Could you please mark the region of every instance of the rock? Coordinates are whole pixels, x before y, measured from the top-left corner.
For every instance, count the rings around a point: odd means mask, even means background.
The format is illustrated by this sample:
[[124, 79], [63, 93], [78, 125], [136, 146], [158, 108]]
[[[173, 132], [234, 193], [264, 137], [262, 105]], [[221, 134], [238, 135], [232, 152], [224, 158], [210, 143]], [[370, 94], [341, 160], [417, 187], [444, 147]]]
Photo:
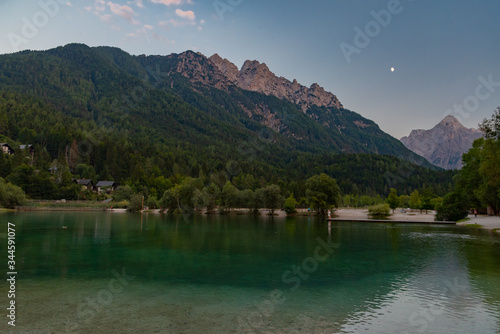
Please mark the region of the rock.
[[343, 108], [343, 106], [334, 94], [326, 91], [316, 83], [309, 88], [299, 84], [295, 78], [292, 82], [283, 77], [277, 77], [268, 67], [265, 63], [261, 63], [255, 60], [251, 61], [247, 60], [238, 72], [236, 66], [226, 59], [222, 59], [219, 55], [216, 54], [209, 58], [228, 79], [239, 87], [246, 90], [254, 91], [277, 97], [281, 99], [285, 99], [302, 106], [303, 111], [306, 111], [311, 105], [337, 108], [338, 109]]
[[477, 129], [469, 129], [463, 126], [454, 116], [448, 115], [438, 124], [430, 130], [413, 130], [409, 136], [401, 138], [401, 142], [409, 149], [425, 158], [434, 165], [445, 169], [460, 169], [462, 166], [462, 155], [472, 148], [473, 141], [483, 136], [483, 133]]

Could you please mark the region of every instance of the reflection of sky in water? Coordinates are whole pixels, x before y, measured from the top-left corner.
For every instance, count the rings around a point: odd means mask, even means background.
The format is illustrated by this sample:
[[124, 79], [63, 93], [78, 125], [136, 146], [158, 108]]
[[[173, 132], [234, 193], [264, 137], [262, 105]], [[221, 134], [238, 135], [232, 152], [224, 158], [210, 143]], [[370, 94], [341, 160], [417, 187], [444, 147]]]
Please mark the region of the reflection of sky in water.
[[[443, 253], [437, 253], [435, 257], [429, 258], [423, 267], [409, 277], [393, 282], [394, 290], [387, 294], [366, 302], [366, 306], [361, 310], [349, 314], [348, 319], [342, 327], [341, 333], [402, 333], [495, 333], [499, 333], [498, 314], [500, 302], [492, 304], [488, 302], [483, 292], [475, 288], [468, 271], [466, 259], [456, 257], [459, 253], [457, 249], [448, 249]], [[452, 239], [475, 240], [480, 238], [469, 235], [460, 235], [448, 233], [418, 233], [410, 233], [410, 238], [431, 238], [440, 241], [444, 238]], [[452, 244], [446, 243], [447, 247]]]
[[[329, 224], [309, 217], [280, 219], [247, 217], [174, 217], [170, 216], [93, 213], [31, 213], [12, 215], [18, 226], [20, 277], [18, 302], [22, 311], [25, 327], [36, 332], [60, 332], [62, 324], [60, 318], [81, 322], [76, 309], [88, 298], [95, 298], [113, 278], [112, 270], [126, 269], [127, 274], [135, 276], [125, 290], [113, 296], [113, 303], [101, 308], [91, 322], [82, 324], [81, 332], [108, 333], [108, 323], [116, 323], [116, 332], [141, 329], [145, 332], [184, 333], [234, 333], [238, 325], [237, 319], [247, 319], [274, 289], [281, 289], [287, 301], [278, 307], [256, 327], [248, 327], [255, 332], [295, 333], [495, 333], [499, 331], [500, 271], [498, 239], [452, 227], [385, 224]], [[320, 263], [296, 291], [282, 281], [282, 274], [314, 253], [318, 237], [340, 245], [327, 261]]]

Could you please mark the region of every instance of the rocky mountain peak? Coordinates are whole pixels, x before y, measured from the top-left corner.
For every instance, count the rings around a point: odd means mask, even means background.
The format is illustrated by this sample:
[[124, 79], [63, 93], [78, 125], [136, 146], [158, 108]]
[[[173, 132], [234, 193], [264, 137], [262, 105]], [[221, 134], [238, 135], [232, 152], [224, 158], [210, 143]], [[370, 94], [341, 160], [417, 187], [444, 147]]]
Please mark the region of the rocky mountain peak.
[[237, 85], [238, 83], [239, 74], [239, 70], [235, 64], [224, 58], [224, 59], [217, 54], [215, 54], [209, 58], [214, 64], [233, 84]]
[[476, 129], [469, 129], [465, 127], [452, 115], [448, 115], [443, 120], [430, 130], [413, 130], [408, 137], [401, 138], [401, 142], [409, 149], [418, 154], [424, 157], [433, 164], [444, 169], [460, 169], [462, 166], [462, 154], [468, 151], [472, 146], [474, 140], [483, 136], [482, 132]]
[[253, 91], [275, 96], [281, 99], [286, 99], [294, 103], [301, 105], [304, 112], [312, 105], [342, 109], [343, 107], [337, 97], [331, 93], [326, 91], [322, 87], [315, 83], [309, 88], [298, 83], [295, 78], [292, 82], [285, 78], [276, 76], [265, 63], [261, 63], [256, 60], [246, 60], [238, 72], [236, 66], [226, 59], [222, 59], [217, 53], [209, 58], [228, 79], [242, 89]]
[[450, 115], [448, 115], [436, 126], [439, 127], [450, 127], [456, 129], [465, 128], [454, 116]]
[[188, 51], [179, 54], [172, 54], [166, 57], [175, 61], [171, 71], [182, 75], [194, 83], [211, 86], [220, 89], [226, 90], [231, 84], [243, 89], [274, 96], [280, 99], [285, 99], [301, 106], [304, 112], [308, 110], [311, 106], [315, 106], [341, 109], [343, 106], [334, 94], [327, 91], [317, 83], [313, 83], [309, 88], [300, 84], [296, 79], [290, 81], [283, 77], [279, 77], [274, 74], [265, 63], [261, 63], [256, 60], [246, 60], [240, 70], [233, 63], [217, 54], [215, 54], [208, 58], [198, 52]]

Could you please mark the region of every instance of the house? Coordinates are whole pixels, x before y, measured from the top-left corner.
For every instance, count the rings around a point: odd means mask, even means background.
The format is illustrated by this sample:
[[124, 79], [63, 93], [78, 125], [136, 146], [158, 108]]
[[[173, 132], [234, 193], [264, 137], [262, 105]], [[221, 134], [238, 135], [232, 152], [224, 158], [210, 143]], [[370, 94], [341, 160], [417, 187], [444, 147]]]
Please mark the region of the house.
[[82, 190], [91, 190], [94, 188], [94, 184], [92, 180], [88, 179], [73, 179], [73, 182], [77, 184], [82, 186]]
[[49, 168], [48, 171], [52, 174], [56, 174], [58, 170], [57, 166], [53, 166]]
[[112, 181], [99, 181], [95, 186], [96, 191], [99, 192], [105, 192], [110, 193], [114, 191], [117, 187], [117, 186], [116, 182]]
[[1, 147], [4, 154], [8, 154], [12, 155], [14, 154], [14, 150], [11, 146], [6, 143], [0, 143], [0, 147]]
[[24, 150], [28, 149], [30, 155], [34, 155], [35, 151], [34, 146], [30, 144], [26, 145], [19, 145], [19, 149], [22, 150]]

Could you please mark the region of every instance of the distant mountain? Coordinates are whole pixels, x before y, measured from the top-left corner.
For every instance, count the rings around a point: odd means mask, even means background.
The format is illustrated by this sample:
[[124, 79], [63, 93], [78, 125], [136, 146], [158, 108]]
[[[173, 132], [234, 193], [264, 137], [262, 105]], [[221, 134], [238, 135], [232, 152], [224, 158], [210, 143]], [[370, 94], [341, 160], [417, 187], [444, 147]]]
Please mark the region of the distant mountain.
[[434, 165], [448, 170], [455, 169], [460, 169], [462, 166], [462, 155], [472, 148], [473, 141], [483, 136], [483, 133], [477, 129], [469, 129], [465, 127], [452, 115], [449, 115], [433, 128], [429, 130], [413, 130], [408, 137], [401, 138], [401, 142], [409, 149], [425, 158]]

